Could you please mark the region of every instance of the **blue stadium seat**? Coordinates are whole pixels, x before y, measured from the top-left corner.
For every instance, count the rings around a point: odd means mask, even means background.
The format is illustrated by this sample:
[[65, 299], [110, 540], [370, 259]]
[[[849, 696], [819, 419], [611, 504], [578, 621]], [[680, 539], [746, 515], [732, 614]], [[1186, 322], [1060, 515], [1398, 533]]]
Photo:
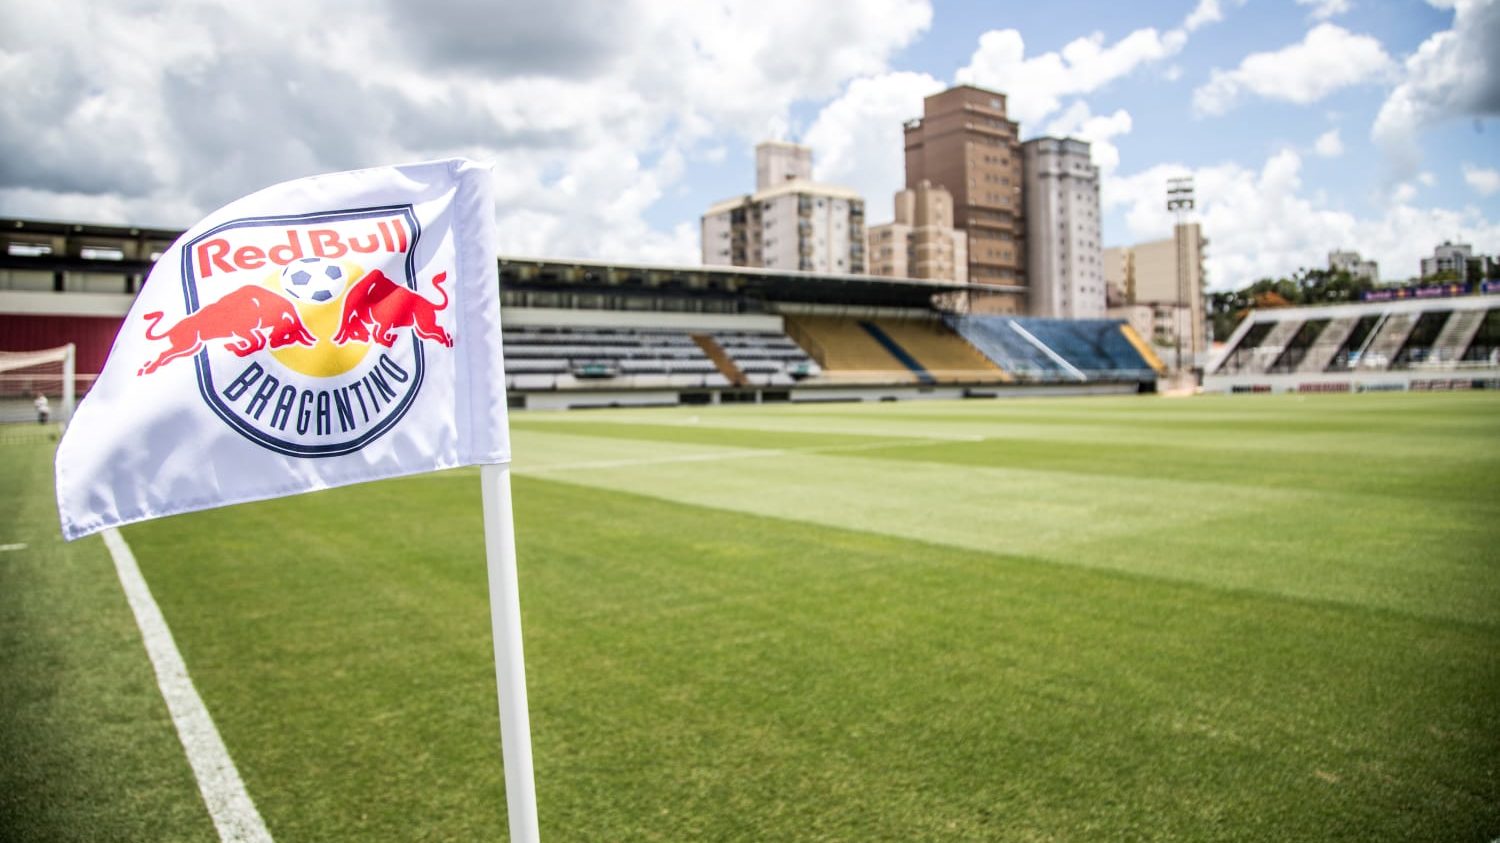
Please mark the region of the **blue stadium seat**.
[[946, 317], [950, 326], [999, 366], [1014, 375], [1034, 381], [1053, 382], [1087, 380], [1136, 381], [1155, 380], [1155, 372], [1124, 336], [1118, 320], [1075, 320], [1001, 316], [968, 315]]

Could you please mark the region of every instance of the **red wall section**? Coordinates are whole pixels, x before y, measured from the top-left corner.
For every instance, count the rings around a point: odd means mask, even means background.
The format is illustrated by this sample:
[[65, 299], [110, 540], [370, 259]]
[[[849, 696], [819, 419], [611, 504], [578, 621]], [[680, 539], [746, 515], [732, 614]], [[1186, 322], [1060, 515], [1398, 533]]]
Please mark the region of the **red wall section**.
[[0, 314], [0, 351], [26, 351], [52, 348], [71, 343], [76, 344], [75, 369], [78, 374], [96, 374], [101, 370], [123, 321], [122, 317], [93, 317], [49, 315]]

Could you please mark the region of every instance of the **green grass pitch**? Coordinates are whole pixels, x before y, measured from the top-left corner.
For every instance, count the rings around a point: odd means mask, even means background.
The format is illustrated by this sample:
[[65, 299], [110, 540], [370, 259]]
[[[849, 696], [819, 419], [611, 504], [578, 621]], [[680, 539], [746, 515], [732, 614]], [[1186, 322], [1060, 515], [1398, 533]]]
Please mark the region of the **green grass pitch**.
[[[516, 514], [536, 773], [543, 838], [552, 841], [1425, 840], [1490, 842], [1500, 836], [1500, 396], [1479, 394], [1022, 400], [525, 413], [513, 416]], [[276, 840], [503, 840], [504, 802], [476, 471], [462, 470], [172, 518], [123, 530], [247, 786]], [[51, 492], [50, 440], [20, 431], [1, 437], [0, 611], [0, 838], [11, 840], [211, 840], [215, 838], [102, 541], [60, 542]]]

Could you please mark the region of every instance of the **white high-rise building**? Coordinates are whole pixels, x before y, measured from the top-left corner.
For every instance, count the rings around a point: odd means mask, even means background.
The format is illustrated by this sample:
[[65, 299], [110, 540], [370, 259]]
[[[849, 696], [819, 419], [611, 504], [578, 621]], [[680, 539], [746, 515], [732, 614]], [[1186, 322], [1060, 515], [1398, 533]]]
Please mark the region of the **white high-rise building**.
[[761, 191], [785, 184], [790, 181], [812, 181], [812, 152], [809, 147], [782, 141], [767, 141], [756, 145], [756, 190]]
[[1377, 261], [1363, 259], [1359, 252], [1341, 250], [1330, 252], [1328, 258], [1329, 270], [1346, 272], [1353, 278], [1364, 278], [1374, 284], [1379, 284], [1379, 270]]
[[1089, 143], [1075, 139], [1042, 137], [1022, 143], [1026, 238], [1026, 276], [1030, 287], [1028, 309], [1032, 315], [1057, 318], [1104, 318], [1107, 310], [1105, 273], [1102, 261], [1099, 182], [1099, 169], [1092, 164]]
[[1466, 280], [1469, 260], [1473, 258], [1472, 245], [1446, 241], [1434, 249], [1433, 257], [1420, 259], [1421, 278], [1428, 279], [1442, 273], [1448, 273], [1454, 276], [1455, 280], [1462, 281]]
[[782, 142], [768, 142], [757, 145], [757, 191], [753, 194], [736, 197], [713, 205], [701, 219], [701, 252], [704, 265], [729, 265], [836, 274], [865, 274], [864, 199], [854, 190], [811, 182], [811, 149]]

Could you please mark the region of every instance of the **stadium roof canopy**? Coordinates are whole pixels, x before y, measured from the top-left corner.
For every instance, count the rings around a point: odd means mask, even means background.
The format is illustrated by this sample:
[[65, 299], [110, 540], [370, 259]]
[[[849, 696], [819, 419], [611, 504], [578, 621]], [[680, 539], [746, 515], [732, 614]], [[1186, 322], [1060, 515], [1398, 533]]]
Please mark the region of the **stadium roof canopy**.
[[[499, 257], [500, 283], [503, 291], [696, 300], [733, 300], [750, 303], [786, 303], [856, 307], [931, 308], [935, 296], [979, 292], [1018, 292], [1025, 288], [852, 274], [827, 274], [726, 266], [661, 266], [602, 261]], [[0, 269], [141, 273], [150, 270], [151, 259], [184, 232], [173, 229], [0, 218]], [[47, 244], [48, 249], [12, 248], [12, 243], [32, 247]]]
[[500, 266], [502, 290], [561, 291], [609, 295], [656, 294], [695, 298], [737, 298], [763, 302], [908, 308], [931, 308], [934, 295], [974, 292], [1016, 292], [1025, 288], [850, 274], [826, 274], [725, 266], [674, 267], [601, 262], [501, 257]]

